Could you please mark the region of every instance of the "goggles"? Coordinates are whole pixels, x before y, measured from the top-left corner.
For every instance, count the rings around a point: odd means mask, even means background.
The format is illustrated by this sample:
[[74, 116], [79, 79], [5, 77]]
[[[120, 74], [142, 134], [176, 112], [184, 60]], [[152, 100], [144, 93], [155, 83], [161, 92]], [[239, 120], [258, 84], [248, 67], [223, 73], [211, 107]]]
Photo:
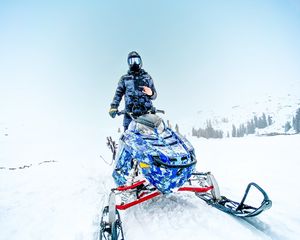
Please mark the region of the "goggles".
[[131, 66], [135, 64], [137, 65], [141, 65], [141, 58], [137, 56], [138, 57], [132, 57], [128, 59], [128, 64]]

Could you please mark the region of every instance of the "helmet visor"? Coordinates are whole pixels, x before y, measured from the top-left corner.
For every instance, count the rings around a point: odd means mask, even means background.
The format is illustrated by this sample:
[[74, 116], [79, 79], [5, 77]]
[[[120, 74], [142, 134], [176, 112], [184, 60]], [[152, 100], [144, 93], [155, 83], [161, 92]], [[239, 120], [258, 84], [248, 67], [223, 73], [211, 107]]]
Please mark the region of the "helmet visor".
[[128, 59], [128, 62], [130, 66], [137, 65], [141, 65], [141, 58], [137, 56], [138, 57], [132, 57]]

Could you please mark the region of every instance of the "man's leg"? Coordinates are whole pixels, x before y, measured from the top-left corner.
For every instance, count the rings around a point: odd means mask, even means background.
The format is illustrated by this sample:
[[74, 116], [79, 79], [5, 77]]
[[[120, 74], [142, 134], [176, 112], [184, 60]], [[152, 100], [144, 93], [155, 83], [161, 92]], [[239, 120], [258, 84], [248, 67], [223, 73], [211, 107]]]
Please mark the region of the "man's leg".
[[129, 125], [132, 120], [130, 117], [130, 116], [125, 115], [124, 117], [123, 124], [124, 128], [124, 132], [127, 130]]

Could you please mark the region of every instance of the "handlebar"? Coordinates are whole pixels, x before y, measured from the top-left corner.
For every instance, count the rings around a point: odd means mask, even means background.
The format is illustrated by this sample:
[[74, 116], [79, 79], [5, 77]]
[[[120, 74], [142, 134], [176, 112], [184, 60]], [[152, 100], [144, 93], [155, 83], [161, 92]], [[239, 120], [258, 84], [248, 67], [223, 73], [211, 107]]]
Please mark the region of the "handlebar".
[[[165, 114], [165, 111], [164, 110], [154, 109], [156, 108], [152, 109], [146, 112], [145, 114], [149, 114], [149, 113], [153, 114], [160, 113]], [[132, 117], [133, 118], [132, 114], [133, 116], [133, 113], [132, 112], [128, 112], [125, 110], [120, 110], [122, 111], [117, 111], [117, 114], [118, 116], [127, 114], [128, 115]]]
[[159, 110], [157, 109], [155, 113], [160, 113], [165, 114], [165, 111], [163, 110]]

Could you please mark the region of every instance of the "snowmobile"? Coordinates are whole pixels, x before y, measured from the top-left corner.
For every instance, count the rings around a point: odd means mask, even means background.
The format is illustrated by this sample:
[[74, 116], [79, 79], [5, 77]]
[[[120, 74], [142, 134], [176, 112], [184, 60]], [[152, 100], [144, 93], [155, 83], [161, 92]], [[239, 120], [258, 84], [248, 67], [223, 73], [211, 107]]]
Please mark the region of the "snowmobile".
[[[107, 143], [113, 154], [113, 159], [115, 163], [114, 169], [112, 175], [116, 183], [117, 187], [112, 189], [109, 196], [108, 205], [104, 207], [102, 214], [100, 225], [100, 240], [107, 239], [115, 240], [124, 239], [124, 235], [119, 210], [125, 210], [131, 207], [164, 194], [183, 191], [193, 192], [198, 197], [217, 209], [235, 216], [244, 218], [257, 216], [272, 206], [272, 203], [265, 191], [255, 183], [249, 183], [240, 202], [234, 201], [220, 194], [220, 190], [217, 181], [211, 172], [196, 172], [196, 166], [197, 160], [193, 146], [185, 137], [174, 131], [166, 125], [162, 118], [157, 115], [159, 113], [164, 113], [164, 111], [154, 109], [139, 117], [134, 117], [133, 114], [124, 111], [118, 112], [118, 115], [127, 114], [133, 118], [127, 130], [121, 135], [118, 146], [109, 136]], [[262, 200], [256, 208], [245, 203], [251, 188], [256, 188], [261, 196]]]

